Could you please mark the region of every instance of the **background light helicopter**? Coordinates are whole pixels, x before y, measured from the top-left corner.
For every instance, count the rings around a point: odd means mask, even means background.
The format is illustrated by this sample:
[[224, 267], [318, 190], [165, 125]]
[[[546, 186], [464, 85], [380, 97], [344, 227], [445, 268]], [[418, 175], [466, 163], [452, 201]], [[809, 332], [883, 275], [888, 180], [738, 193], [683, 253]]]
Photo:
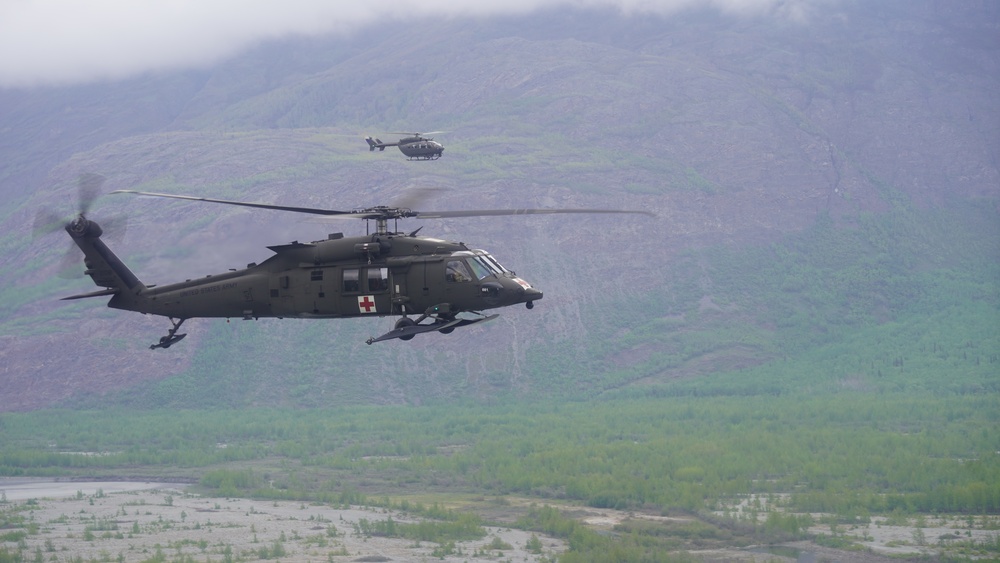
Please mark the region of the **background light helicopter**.
[[444, 148], [442, 144], [433, 140], [428, 136], [444, 133], [444, 130], [426, 133], [412, 133], [404, 132], [392, 134], [409, 135], [394, 143], [385, 143], [378, 139], [370, 136], [365, 139], [369, 146], [369, 151], [379, 150], [384, 151], [386, 147], [397, 146], [402, 153], [407, 156], [409, 160], [435, 160], [443, 155]]
[[[268, 247], [275, 254], [260, 264], [250, 263], [247, 268], [166, 285], [146, 285], [103, 243], [101, 226], [86, 217], [97, 191], [82, 182], [78, 216], [62, 226], [84, 254], [85, 272], [101, 290], [64, 298], [69, 299], [110, 296], [108, 307], [167, 317], [172, 325], [167, 334], [149, 348], [167, 348], [187, 336], [176, 332], [187, 319], [200, 317], [257, 319], [262, 317], [323, 319], [371, 316], [399, 316], [393, 329], [377, 338], [368, 338], [367, 344], [392, 339], [410, 340], [418, 334], [435, 331], [447, 334], [458, 328], [497, 318], [481, 311], [524, 303], [529, 310], [544, 294], [501, 264], [489, 252], [460, 243], [416, 235], [420, 228], [408, 233], [388, 230], [388, 222], [406, 218], [429, 219], [511, 215], [619, 213], [653, 215], [645, 211], [593, 209], [495, 209], [421, 212], [405, 206], [377, 206], [346, 211], [224, 200], [182, 195], [120, 190], [112, 192], [294, 212], [329, 217], [362, 219], [375, 222], [375, 230], [361, 237], [332, 233], [325, 240], [303, 243], [298, 241]], [[40, 214], [46, 225], [52, 225], [51, 214]]]

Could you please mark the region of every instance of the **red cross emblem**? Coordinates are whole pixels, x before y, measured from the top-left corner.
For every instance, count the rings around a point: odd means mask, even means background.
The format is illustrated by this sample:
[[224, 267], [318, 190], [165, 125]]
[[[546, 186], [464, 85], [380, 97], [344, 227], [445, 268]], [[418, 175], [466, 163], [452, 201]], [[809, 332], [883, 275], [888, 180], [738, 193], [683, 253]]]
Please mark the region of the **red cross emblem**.
[[377, 308], [372, 296], [364, 295], [366, 296], [358, 296], [359, 312], [368, 313], [377, 312]]

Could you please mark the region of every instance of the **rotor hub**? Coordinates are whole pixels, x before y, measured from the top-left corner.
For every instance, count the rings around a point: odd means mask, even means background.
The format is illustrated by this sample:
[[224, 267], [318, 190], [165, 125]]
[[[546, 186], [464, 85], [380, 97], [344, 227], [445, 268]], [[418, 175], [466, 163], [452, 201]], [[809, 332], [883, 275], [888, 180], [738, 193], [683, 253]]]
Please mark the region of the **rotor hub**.
[[96, 223], [87, 219], [81, 214], [65, 226], [68, 233], [75, 238], [90, 237], [94, 238], [99, 237], [104, 233], [101, 227]]

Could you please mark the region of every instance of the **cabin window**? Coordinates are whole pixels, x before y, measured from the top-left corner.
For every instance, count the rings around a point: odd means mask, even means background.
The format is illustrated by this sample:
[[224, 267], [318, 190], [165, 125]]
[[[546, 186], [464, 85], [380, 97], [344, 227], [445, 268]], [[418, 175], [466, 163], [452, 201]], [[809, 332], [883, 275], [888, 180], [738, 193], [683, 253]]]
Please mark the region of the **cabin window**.
[[343, 291], [349, 293], [355, 292], [355, 293], [360, 291], [359, 280], [359, 269], [345, 269], [343, 272]]
[[388, 290], [389, 286], [388, 273], [388, 268], [370, 268], [367, 270], [368, 288], [368, 292], [378, 292]]
[[466, 282], [471, 281], [472, 277], [464, 261], [456, 259], [448, 261], [446, 269], [446, 280], [450, 282]]
[[311, 281], [322, 281], [323, 279], [323, 271], [321, 270], [313, 270], [311, 273]]

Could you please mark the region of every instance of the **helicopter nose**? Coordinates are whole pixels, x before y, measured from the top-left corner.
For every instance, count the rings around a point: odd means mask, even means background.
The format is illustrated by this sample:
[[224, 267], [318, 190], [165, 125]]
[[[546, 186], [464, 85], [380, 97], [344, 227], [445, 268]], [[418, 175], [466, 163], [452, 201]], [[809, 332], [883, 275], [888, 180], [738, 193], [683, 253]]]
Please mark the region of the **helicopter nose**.
[[527, 282], [519, 278], [514, 278], [514, 281], [520, 286], [516, 301], [515, 302], [524, 302], [529, 308], [533, 307], [533, 301], [543, 298], [543, 293], [540, 291], [534, 288]]
[[491, 307], [506, 306], [525, 302], [529, 308], [533, 307], [532, 302], [542, 298], [542, 292], [532, 287], [526, 282], [518, 278], [509, 278], [502, 281], [491, 281], [481, 284], [482, 299]]
[[524, 301], [527, 309], [532, 309], [534, 306], [534, 301], [542, 298], [543, 294], [542, 292], [533, 288], [525, 289], [525, 297]]

